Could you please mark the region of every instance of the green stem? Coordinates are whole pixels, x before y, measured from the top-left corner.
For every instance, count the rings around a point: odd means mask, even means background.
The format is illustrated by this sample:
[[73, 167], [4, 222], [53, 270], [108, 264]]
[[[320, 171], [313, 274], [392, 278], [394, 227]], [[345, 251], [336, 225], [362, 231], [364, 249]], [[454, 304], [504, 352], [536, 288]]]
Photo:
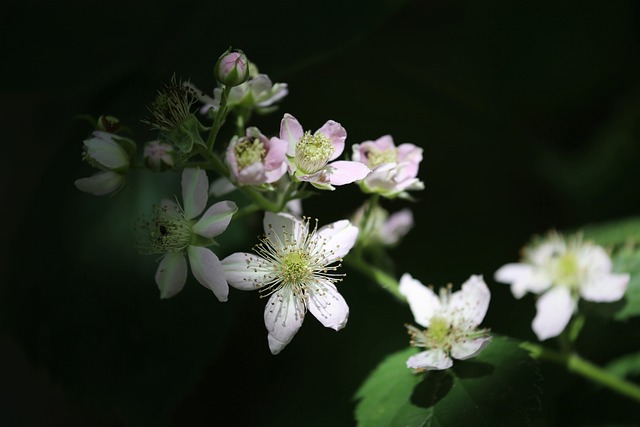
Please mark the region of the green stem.
[[231, 90], [231, 86], [224, 86], [221, 97], [220, 104], [213, 123], [211, 130], [207, 139], [207, 148], [210, 153], [212, 150], [218, 133], [225, 120], [228, 111], [227, 106], [227, 102], [229, 94]]
[[351, 253], [344, 260], [345, 264], [350, 266], [357, 270], [364, 275], [368, 277], [376, 282], [399, 301], [405, 303], [407, 302], [405, 296], [400, 293], [398, 281], [393, 277], [380, 269], [369, 264], [361, 257], [359, 253]]
[[531, 356], [538, 359], [548, 361], [563, 366], [569, 371], [588, 379], [596, 383], [604, 386], [620, 394], [630, 398], [640, 403], [640, 386], [615, 376], [609, 373], [602, 368], [582, 358], [575, 353], [564, 353], [546, 348], [537, 344], [526, 342], [521, 344], [521, 347], [530, 352]]

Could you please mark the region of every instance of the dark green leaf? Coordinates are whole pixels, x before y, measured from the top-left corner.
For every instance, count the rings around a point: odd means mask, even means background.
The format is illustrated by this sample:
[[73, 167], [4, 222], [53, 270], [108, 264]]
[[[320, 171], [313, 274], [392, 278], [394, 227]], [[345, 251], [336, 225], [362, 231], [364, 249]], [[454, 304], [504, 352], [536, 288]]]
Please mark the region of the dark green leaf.
[[404, 365], [408, 357], [417, 352], [413, 347], [391, 355], [378, 366], [357, 392], [356, 398], [360, 400], [356, 409], [356, 418], [360, 426], [423, 426], [427, 427], [446, 426], [522, 426], [527, 424], [530, 413], [538, 408], [538, 382], [540, 378], [537, 364], [518, 345], [517, 341], [504, 337], [495, 337], [493, 341], [478, 357], [465, 361], [454, 361], [454, 368], [444, 371], [430, 371], [423, 374], [415, 374]]

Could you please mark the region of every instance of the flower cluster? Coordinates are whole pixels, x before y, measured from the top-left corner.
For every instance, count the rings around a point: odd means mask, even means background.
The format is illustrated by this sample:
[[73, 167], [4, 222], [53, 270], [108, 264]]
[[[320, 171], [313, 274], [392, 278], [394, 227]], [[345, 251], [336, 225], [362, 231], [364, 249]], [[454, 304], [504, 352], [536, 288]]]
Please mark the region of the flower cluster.
[[[112, 117], [85, 142], [84, 159], [99, 171], [96, 175], [75, 181], [80, 190], [98, 195], [114, 193], [122, 189], [130, 168], [143, 168], [155, 173], [177, 172], [181, 174], [181, 198], [163, 198], [148, 217], [141, 219], [141, 248], [144, 253], [160, 255], [154, 280], [163, 299], [174, 297], [185, 287], [189, 269], [195, 280], [211, 291], [220, 302], [228, 301], [230, 287], [240, 290], [256, 290], [267, 302], [264, 313], [268, 346], [273, 355], [280, 352], [293, 340], [308, 311], [326, 327], [339, 331], [346, 326], [350, 308], [337, 287], [345, 276], [340, 267], [351, 251], [356, 252], [356, 265], [369, 255], [384, 257], [385, 248], [397, 245], [413, 226], [413, 216], [407, 208], [390, 215], [379, 203], [378, 196], [387, 198], [408, 197], [408, 191], [423, 189], [422, 182], [416, 177], [423, 150], [409, 143], [395, 146], [390, 136], [353, 145], [352, 150], [347, 150], [347, 131], [338, 121], [328, 120], [315, 130], [306, 129], [293, 114], [283, 113], [272, 134], [248, 124], [252, 115], [273, 112], [288, 93], [287, 83], [273, 83], [268, 76], [259, 72], [242, 51], [229, 49], [218, 58], [214, 70], [217, 84], [211, 97], [190, 82], [172, 78], [149, 104], [149, 117], [143, 120], [158, 136], [144, 143], [140, 160], [136, 159], [137, 142], [117, 135], [121, 121]], [[316, 192], [321, 194], [352, 183], [372, 198], [361, 208], [339, 220], [320, 227], [318, 221], [302, 215], [302, 200]], [[214, 239], [226, 231], [232, 221], [255, 212], [263, 214], [264, 234], [252, 252], [220, 253], [224, 250]], [[220, 199], [234, 190], [243, 195], [236, 201]], [[235, 131], [225, 135], [222, 126], [235, 124]], [[343, 158], [351, 151], [352, 159]]]
[[[482, 275], [473, 275], [454, 293], [452, 284], [436, 292], [406, 273], [396, 281], [390, 252], [414, 227], [414, 214], [406, 206], [391, 213], [383, 205], [416, 201], [411, 193], [425, 188], [419, 174], [424, 149], [411, 143], [396, 144], [391, 134], [347, 146], [347, 131], [339, 121], [329, 119], [318, 127], [307, 128], [291, 113], [286, 112], [270, 123], [266, 120], [258, 127], [249, 124], [254, 114], [274, 113], [288, 93], [287, 83], [273, 83], [239, 50], [229, 49], [219, 57], [214, 69], [215, 85], [210, 96], [190, 82], [172, 79], [149, 104], [149, 117], [142, 121], [158, 134], [139, 148], [135, 140], [123, 136], [123, 124], [113, 116], [100, 116], [83, 146], [83, 158], [94, 170], [94, 174], [74, 181], [79, 190], [96, 195], [116, 194], [124, 188], [129, 170], [139, 168], [156, 174], [169, 172], [180, 176], [181, 197], [162, 198], [150, 217], [142, 218], [142, 251], [159, 256], [155, 279], [161, 299], [176, 297], [187, 282], [189, 272], [222, 303], [233, 297], [230, 292], [255, 290], [265, 300], [264, 317], [269, 352], [279, 354], [297, 335], [308, 312], [326, 327], [338, 331], [346, 327], [350, 313], [348, 301], [337, 289], [346, 276], [342, 265], [354, 267], [368, 282], [374, 282], [408, 305], [418, 326], [407, 325], [411, 345], [421, 349], [405, 362], [414, 373], [451, 368], [455, 360], [465, 360], [480, 354], [493, 340], [488, 328], [481, 328], [492, 296]], [[630, 280], [629, 274], [613, 272], [611, 257], [604, 248], [575, 236], [567, 239], [556, 232], [526, 248], [522, 262], [506, 264], [495, 272], [494, 280], [509, 284], [514, 297], [521, 298], [528, 292], [535, 294], [537, 312], [531, 327], [540, 341], [560, 335], [579, 308], [579, 300], [609, 302], [623, 299]], [[331, 205], [340, 219], [325, 225], [303, 214], [302, 200], [313, 195], [328, 196], [339, 187], [349, 186], [367, 198], [355, 208]], [[216, 241], [234, 222], [258, 214], [264, 232], [253, 249], [230, 252]]]

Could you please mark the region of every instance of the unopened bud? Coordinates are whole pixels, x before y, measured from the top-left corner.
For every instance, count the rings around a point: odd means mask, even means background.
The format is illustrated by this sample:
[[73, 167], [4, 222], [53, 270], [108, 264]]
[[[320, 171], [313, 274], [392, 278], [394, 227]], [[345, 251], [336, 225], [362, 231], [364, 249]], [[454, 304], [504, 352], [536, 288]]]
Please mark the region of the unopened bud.
[[116, 117], [108, 115], [101, 115], [97, 120], [97, 125], [96, 123], [97, 130], [103, 131], [115, 134], [121, 127], [120, 121]]
[[215, 65], [214, 71], [217, 81], [227, 86], [237, 86], [245, 82], [249, 79], [250, 71], [249, 61], [244, 53], [240, 50], [233, 50], [229, 49], [225, 53], [221, 55]]

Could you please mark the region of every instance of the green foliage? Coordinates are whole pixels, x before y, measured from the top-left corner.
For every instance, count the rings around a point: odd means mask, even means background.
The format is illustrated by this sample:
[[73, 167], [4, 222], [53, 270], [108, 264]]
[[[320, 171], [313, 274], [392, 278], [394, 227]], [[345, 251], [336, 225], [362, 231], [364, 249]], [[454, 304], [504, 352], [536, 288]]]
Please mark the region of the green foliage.
[[360, 400], [356, 409], [356, 418], [360, 426], [423, 426], [427, 427], [446, 426], [521, 426], [526, 425], [532, 412], [538, 408], [538, 384], [540, 377], [537, 365], [519, 345], [517, 341], [506, 337], [496, 336], [493, 341], [478, 357], [464, 361], [455, 361], [453, 368], [445, 371], [429, 371], [423, 374], [415, 374], [404, 365], [408, 357], [417, 351], [413, 348], [406, 349], [388, 357], [375, 369], [357, 392], [356, 398]]
[[592, 240], [601, 245], [615, 245], [630, 242], [640, 242], [640, 217], [633, 217], [622, 220], [613, 221], [601, 224], [592, 224], [584, 227], [583, 231], [585, 238]]
[[631, 317], [640, 315], [640, 248], [631, 246], [626, 246], [616, 252], [613, 257], [614, 271], [619, 272], [628, 272], [631, 276], [625, 296], [622, 302], [620, 310], [615, 313], [614, 318], [617, 320], [625, 320]]
[[640, 352], [623, 356], [609, 363], [605, 368], [608, 372], [620, 378], [624, 378], [630, 376], [636, 376], [640, 375]]

